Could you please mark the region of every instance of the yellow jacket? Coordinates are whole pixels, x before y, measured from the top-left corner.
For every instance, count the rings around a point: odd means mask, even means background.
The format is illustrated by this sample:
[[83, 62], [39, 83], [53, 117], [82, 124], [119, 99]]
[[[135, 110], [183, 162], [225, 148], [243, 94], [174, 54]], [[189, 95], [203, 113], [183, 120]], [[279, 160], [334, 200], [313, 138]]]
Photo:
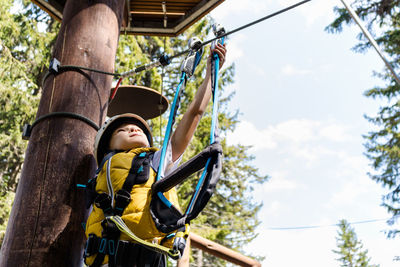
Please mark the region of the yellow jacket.
[[[160, 243], [158, 242], [167, 235], [157, 230], [150, 213], [151, 191], [151, 186], [155, 181], [156, 173], [150, 166], [149, 179], [143, 184], [137, 184], [132, 187], [131, 194], [131, 201], [124, 210], [121, 217], [130, 230], [138, 237], [147, 241]], [[122, 187], [129, 172], [133, 158], [140, 153], [145, 152], [156, 151], [156, 148], [137, 148], [128, 151], [115, 154], [111, 159], [111, 163], [110, 174], [112, 185], [114, 192], [118, 192]], [[93, 209], [87, 221], [85, 234], [87, 238], [90, 234], [94, 234], [98, 237], [101, 237], [102, 228], [101, 223], [105, 218], [102, 209], [92, 205]], [[96, 193], [109, 193], [107, 187], [107, 161], [103, 166], [97, 178]], [[177, 194], [174, 188], [164, 194], [171, 202], [174, 206], [179, 207]], [[86, 258], [86, 263], [90, 265], [94, 262], [95, 255]], [[129, 240], [129, 236], [121, 232], [120, 240]], [[172, 241], [162, 244], [165, 246], [172, 247]], [[108, 262], [107, 255], [103, 263], [104, 264]]]

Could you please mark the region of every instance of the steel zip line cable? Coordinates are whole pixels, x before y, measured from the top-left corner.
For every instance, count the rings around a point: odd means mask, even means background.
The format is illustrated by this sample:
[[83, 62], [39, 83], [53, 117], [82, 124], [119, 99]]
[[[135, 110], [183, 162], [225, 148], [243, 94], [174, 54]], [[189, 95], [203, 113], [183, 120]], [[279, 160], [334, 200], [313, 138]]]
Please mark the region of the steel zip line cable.
[[[166, 55], [162, 55], [158, 60], [138, 67], [132, 70], [122, 73], [113, 73], [85, 67], [68, 65], [65, 66], [61, 66], [59, 60], [53, 59], [49, 67], [50, 71], [46, 74], [42, 81], [42, 85], [47, 77], [51, 74], [57, 73], [60, 71], [74, 70], [79, 71], [85, 70], [100, 73], [107, 75], [113, 76], [117, 78], [122, 78], [130, 76], [145, 70], [147, 70], [155, 67], [168, 65], [172, 59], [179, 57], [189, 52], [192, 49], [188, 49], [174, 55], [170, 57]], [[299, 6], [311, 1], [312, 0], [304, 0], [280, 10], [261, 18], [237, 28], [222, 35], [218, 37], [213, 38], [202, 43], [194, 49], [198, 49], [218, 39], [218, 38], [222, 38], [249, 27], [276, 16], [292, 9]]]
[[341, 0], [341, 1], [352, 17], [358, 25], [364, 34], [370, 42], [385, 64], [392, 74], [394, 78], [400, 87], [400, 79], [398, 75], [395, 72], [393, 68], [389, 62], [386, 59], [383, 54], [380, 50], [378, 45], [367, 29], [365, 28], [357, 14], [355, 12], [345, 0]]
[[[312, 0], [305, 0], [300, 2], [299, 2], [290, 6], [273, 13], [254, 21], [244, 25], [226, 33], [221, 35], [221, 36], [213, 38], [209, 40], [202, 43], [201, 46], [204, 46], [220, 38], [222, 38], [249, 27], [271, 18], [285, 12], [290, 10], [296, 7], [311, 1]], [[172, 59], [180, 56], [189, 52], [191, 50], [189, 49], [186, 50], [181, 52], [177, 54], [170, 57], [170, 59]]]
[[[244, 25], [226, 33], [221, 35], [221, 36], [213, 38], [202, 43], [201, 44], [197, 49], [210, 43], [220, 38], [223, 38], [236, 32], [237, 32], [266, 20], [283, 13], [301, 5], [311, 1], [312, 0], [304, 0], [302, 1], [285, 8], [273, 13], [254, 21]], [[125, 77], [129, 75], [137, 73], [136, 70], [141, 69], [138, 71], [140, 71], [151, 68], [160, 66], [162, 63], [158, 61], [154, 61], [156, 62], [153, 62], [137, 68], [134, 70], [129, 71], [121, 74], [122, 77]], [[183, 51], [168, 58], [169, 61], [177, 57], [179, 57], [189, 52], [192, 49], [188, 49]]]

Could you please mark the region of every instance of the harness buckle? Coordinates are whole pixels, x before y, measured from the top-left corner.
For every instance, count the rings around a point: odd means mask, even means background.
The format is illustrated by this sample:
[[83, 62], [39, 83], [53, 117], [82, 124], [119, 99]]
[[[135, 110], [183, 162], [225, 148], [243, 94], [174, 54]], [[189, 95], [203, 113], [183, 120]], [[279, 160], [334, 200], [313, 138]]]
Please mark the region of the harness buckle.
[[116, 235], [120, 233], [120, 231], [115, 223], [108, 218], [110, 217], [106, 217], [101, 223], [101, 225], [103, 228], [102, 236], [111, 239], [115, 239]]
[[189, 235], [190, 230], [190, 226], [189, 224], [185, 224], [185, 226], [178, 231], [175, 236], [175, 238], [173, 244], [173, 250], [175, 251], [179, 251], [180, 255], [179, 258], [182, 257], [183, 254], [186, 246], [186, 241]]
[[96, 245], [97, 242], [96, 242], [98, 238], [93, 234], [89, 234], [88, 239], [87, 239], [85, 248], [84, 253], [84, 258], [89, 257], [95, 254], [94, 251], [97, 250]]
[[112, 210], [111, 203], [111, 198], [108, 194], [104, 193], [100, 193], [102, 194], [98, 194], [94, 201], [94, 202], [96, 206], [97, 207], [103, 210], [104, 213], [106, 213]]
[[119, 212], [119, 215], [122, 215], [123, 211], [128, 204], [129, 204], [131, 200], [131, 196], [129, 192], [123, 189], [120, 189], [115, 195], [114, 197], [115, 201], [115, 209], [118, 214]]
[[173, 244], [173, 251], [178, 251], [179, 253], [179, 258], [181, 258], [184, 252], [186, 245], [186, 239], [183, 237], [177, 237], [179, 236], [175, 237]]

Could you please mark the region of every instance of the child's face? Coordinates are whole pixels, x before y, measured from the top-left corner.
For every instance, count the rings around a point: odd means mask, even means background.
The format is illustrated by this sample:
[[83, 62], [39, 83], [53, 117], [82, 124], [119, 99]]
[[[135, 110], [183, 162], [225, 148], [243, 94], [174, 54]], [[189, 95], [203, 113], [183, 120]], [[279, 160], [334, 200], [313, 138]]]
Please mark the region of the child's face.
[[113, 133], [110, 140], [109, 146], [111, 150], [129, 150], [135, 148], [144, 147], [148, 147], [149, 143], [146, 135], [141, 128], [136, 125], [132, 123], [126, 123], [117, 128]]

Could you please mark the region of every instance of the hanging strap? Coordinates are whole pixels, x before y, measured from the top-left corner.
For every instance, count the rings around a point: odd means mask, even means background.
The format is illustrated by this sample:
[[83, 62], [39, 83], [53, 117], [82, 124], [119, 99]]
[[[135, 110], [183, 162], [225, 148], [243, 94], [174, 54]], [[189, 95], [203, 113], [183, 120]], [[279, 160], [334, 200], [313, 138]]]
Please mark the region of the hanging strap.
[[165, 163], [165, 158], [168, 144], [171, 136], [172, 128], [175, 122], [175, 119], [179, 105], [180, 99], [185, 88], [187, 79], [186, 74], [185, 72], [182, 72], [181, 76], [180, 81], [177, 87], [170, 113], [167, 126], [164, 137], [163, 146], [161, 151], [160, 160], [157, 173], [156, 180], [157, 181], [163, 178], [164, 174], [163, 171]]
[[189, 46], [190, 50], [188, 55], [182, 63], [181, 68], [181, 74], [180, 81], [177, 87], [174, 98], [171, 108], [167, 126], [165, 132], [163, 144], [161, 152], [159, 165], [157, 173], [156, 180], [157, 181], [163, 178], [164, 174], [163, 172], [165, 163], [165, 158], [168, 144], [171, 137], [172, 128], [175, 122], [175, 120], [179, 106], [180, 100], [187, 82], [187, 78], [191, 76], [194, 72], [196, 68], [199, 63], [203, 53], [201, 42], [198, 38], [194, 37], [189, 42]]
[[[222, 167], [222, 160], [220, 156], [214, 159], [210, 157], [207, 162], [203, 172], [197, 184], [195, 192], [185, 213], [187, 217], [194, 209], [195, 203], [198, 199], [200, 193], [206, 194], [201, 197], [205, 197], [197, 206], [202, 209], [203, 209], [211, 196], [219, 177]], [[219, 77], [218, 78], [219, 70], [219, 62], [220, 60], [218, 55], [215, 52], [213, 55], [212, 67], [213, 79], [212, 87], [213, 99], [213, 107], [211, 127], [210, 136], [210, 144], [213, 144], [215, 142], [219, 143], [218, 119], [219, 89], [218, 83]], [[217, 37], [224, 34], [225, 30], [217, 24], [213, 26], [214, 33]], [[215, 41], [224, 44], [224, 37], [220, 38], [222, 39]], [[214, 178], [213, 183], [209, 183], [212, 176]], [[196, 211], [191, 217], [195, 214], [197, 215], [200, 211]], [[205, 185], [211, 185], [210, 189]], [[210, 175], [214, 173], [214, 176]]]
[[[210, 140], [210, 146], [208, 147], [195, 157], [184, 164], [162, 180], [158, 179], [152, 187], [153, 195], [150, 210], [153, 220], [157, 228], [162, 232], [167, 233], [180, 228], [187, 224], [198, 215], [200, 211], [204, 208], [212, 195], [221, 172], [222, 168], [222, 148], [219, 142], [218, 131], [218, 83], [219, 61], [218, 55], [214, 54], [212, 62], [212, 81], [213, 107]], [[162, 194], [171, 188], [184, 180], [192, 174], [198, 171], [203, 168], [205, 168], [196, 186], [194, 193], [184, 214], [180, 213], [179, 210]], [[223, 28], [221, 26], [217, 31], [219, 35], [224, 33]], [[219, 41], [223, 43], [223, 38]]]

